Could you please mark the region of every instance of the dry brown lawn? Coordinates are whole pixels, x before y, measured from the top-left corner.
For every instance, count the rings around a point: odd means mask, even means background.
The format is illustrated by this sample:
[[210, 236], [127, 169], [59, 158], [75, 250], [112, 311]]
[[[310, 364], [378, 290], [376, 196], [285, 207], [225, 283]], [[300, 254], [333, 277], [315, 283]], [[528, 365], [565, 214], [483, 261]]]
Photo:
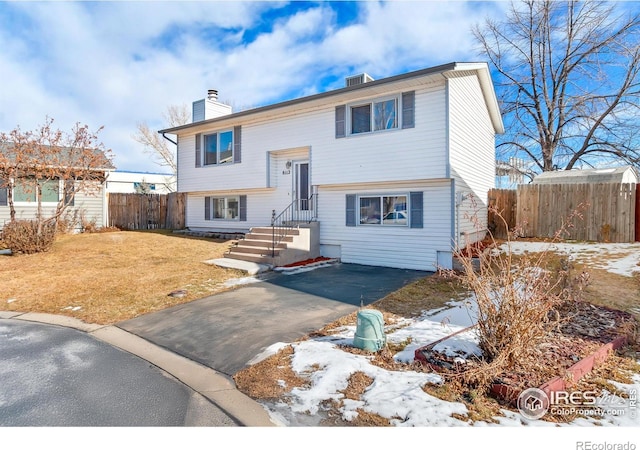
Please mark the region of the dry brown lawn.
[[[223, 283], [229, 279], [243, 276], [242, 272], [207, 265], [202, 261], [221, 257], [232, 242], [179, 236], [166, 231], [116, 231], [92, 234], [61, 235], [49, 252], [30, 255], [0, 255], [0, 277], [2, 281], [2, 292], [0, 296], [0, 310], [61, 314], [77, 318], [89, 323], [110, 324], [200, 298], [226, 289]], [[174, 290], [187, 290], [187, 296], [180, 298], [167, 296]]]

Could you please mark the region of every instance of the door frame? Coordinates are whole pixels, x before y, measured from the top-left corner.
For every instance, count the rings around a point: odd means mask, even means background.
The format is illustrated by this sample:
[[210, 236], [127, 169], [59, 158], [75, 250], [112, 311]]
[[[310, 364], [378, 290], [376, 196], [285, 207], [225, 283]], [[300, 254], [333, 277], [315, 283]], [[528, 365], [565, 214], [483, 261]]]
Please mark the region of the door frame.
[[[312, 209], [311, 202], [308, 201], [311, 196], [311, 176], [309, 160], [293, 160], [292, 175], [292, 185], [293, 199], [295, 203], [295, 212], [308, 211]], [[302, 185], [301, 187], [301, 182], [304, 179], [300, 176], [301, 172], [301, 167], [306, 165], [306, 186]], [[300, 194], [303, 189], [304, 191], [306, 187], [306, 197], [301, 197]]]

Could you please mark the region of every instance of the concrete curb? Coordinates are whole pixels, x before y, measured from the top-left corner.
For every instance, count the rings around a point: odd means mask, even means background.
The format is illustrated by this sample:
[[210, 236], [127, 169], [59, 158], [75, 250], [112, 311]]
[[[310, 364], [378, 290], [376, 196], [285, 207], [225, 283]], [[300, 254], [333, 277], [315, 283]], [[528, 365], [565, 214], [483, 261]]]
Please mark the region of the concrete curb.
[[231, 380], [212, 369], [169, 351], [146, 340], [117, 327], [86, 323], [70, 317], [39, 313], [25, 313], [5, 311], [0, 311], [0, 319], [13, 319], [67, 327], [82, 331], [104, 342], [134, 355], [145, 360], [168, 373], [195, 391], [204, 396], [243, 426], [252, 427], [268, 427], [277, 426], [271, 419], [265, 409], [258, 403], [236, 389], [234, 384]]

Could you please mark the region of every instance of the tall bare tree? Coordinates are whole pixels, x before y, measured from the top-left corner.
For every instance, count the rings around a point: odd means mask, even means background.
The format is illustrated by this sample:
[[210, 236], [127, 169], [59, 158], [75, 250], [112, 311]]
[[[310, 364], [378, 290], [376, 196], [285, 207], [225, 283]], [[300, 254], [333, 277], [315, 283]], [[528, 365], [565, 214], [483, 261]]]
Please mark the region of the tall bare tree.
[[[156, 132], [150, 129], [147, 123], [142, 122], [137, 124], [137, 133], [132, 136], [134, 140], [144, 145], [145, 152], [153, 156], [156, 163], [169, 169], [173, 175], [177, 173], [177, 164], [174, 146]], [[169, 127], [175, 127], [189, 123], [191, 118], [191, 114], [186, 104], [181, 105], [171, 105], [167, 107], [167, 111], [162, 115]]]
[[474, 27], [473, 33], [497, 74], [496, 90], [501, 101], [507, 133], [499, 138], [497, 149], [498, 159], [506, 162], [513, 157], [532, 162], [534, 172], [596, 165], [611, 161], [640, 165], [640, 12], [631, 2], [605, 3], [588, 0], [580, 1], [524, 0], [512, 4], [504, 21], [488, 20]]

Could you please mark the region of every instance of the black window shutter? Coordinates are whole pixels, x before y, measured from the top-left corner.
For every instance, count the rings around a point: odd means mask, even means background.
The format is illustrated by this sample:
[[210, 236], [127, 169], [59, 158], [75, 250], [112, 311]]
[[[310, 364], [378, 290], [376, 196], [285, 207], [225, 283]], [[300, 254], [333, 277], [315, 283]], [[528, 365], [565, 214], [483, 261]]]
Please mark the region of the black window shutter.
[[415, 128], [415, 91], [410, 91], [402, 94], [402, 128]]
[[74, 206], [75, 200], [75, 196], [73, 195], [75, 188], [75, 184], [74, 180], [70, 179], [72, 180], [65, 180], [64, 185], [64, 203], [69, 206]]
[[346, 226], [356, 226], [356, 195], [346, 195]]
[[241, 161], [241, 126], [235, 126], [233, 131], [234, 147], [234, 151], [233, 162], [236, 163], [240, 163]]
[[346, 106], [342, 105], [335, 108], [335, 138], [342, 138], [346, 136]]
[[410, 192], [410, 228], [423, 228], [423, 192]]
[[196, 134], [195, 139], [196, 140], [195, 145], [195, 167], [201, 167], [201, 138], [202, 134]]
[[239, 220], [242, 221], [247, 221], [247, 210], [246, 212], [247, 206], [247, 196], [242, 194], [239, 198]]
[[3, 185], [5, 184], [4, 180], [0, 179], [0, 206], [7, 206], [8, 204], [8, 187]]
[[205, 204], [204, 212], [205, 216], [205, 220], [211, 220], [211, 197], [207, 196], [204, 198]]

